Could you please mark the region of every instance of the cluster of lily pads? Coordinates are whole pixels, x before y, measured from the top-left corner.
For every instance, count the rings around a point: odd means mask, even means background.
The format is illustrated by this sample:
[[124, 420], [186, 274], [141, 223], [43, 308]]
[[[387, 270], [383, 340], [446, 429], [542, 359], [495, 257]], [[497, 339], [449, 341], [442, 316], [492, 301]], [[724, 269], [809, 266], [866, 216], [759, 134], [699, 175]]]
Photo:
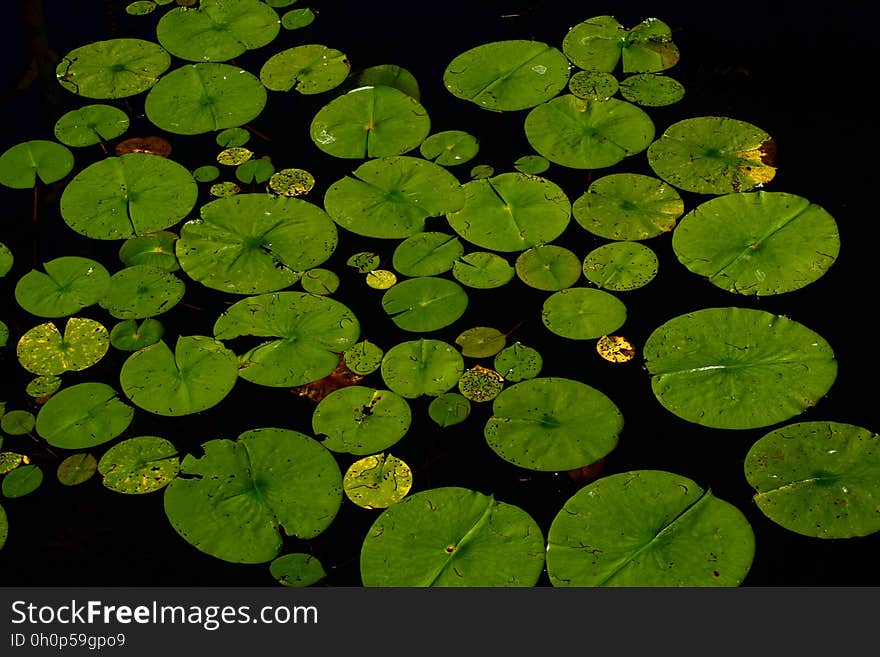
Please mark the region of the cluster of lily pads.
[[[8, 501], [38, 489], [50, 459], [36, 464], [33, 451], [51, 453], [60, 482], [73, 487], [99, 472], [107, 489], [124, 494], [163, 493], [167, 519], [182, 538], [203, 552], [232, 563], [266, 563], [282, 585], [317, 584], [327, 575], [317, 555], [287, 549], [287, 536], [307, 543], [332, 525], [343, 503], [376, 510], [359, 555], [364, 586], [534, 586], [545, 570], [553, 586], [636, 585], [736, 586], [744, 580], [754, 558], [754, 534], [743, 512], [687, 477], [657, 469], [619, 472], [590, 481], [566, 502], [548, 528], [487, 490], [420, 486], [408, 464], [391, 453], [413, 424], [413, 399], [429, 398], [428, 417], [441, 430], [467, 422], [474, 404], [492, 403], [484, 440], [500, 460], [539, 473], [578, 470], [606, 458], [616, 447], [625, 419], [600, 382], [544, 374], [540, 345], [511, 342], [499, 328], [467, 325], [468, 292], [521, 283], [546, 294], [535, 311], [551, 337], [591, 346], [609, 362], [629, 362], [638, 351], [625, 337], [628, 292], [649, 284], [658, 273], [658, 254], [645, 242], [669, 234], [680, 265], [729, 294], [766, 296], [797, 291], [821, 277], [838, 257], [836, 221], [822, 207], [800, 196], [761, 189], [773, 180], [775, 143], [762, 129], [731, 117], [703, 116], [676, 121], [658, 136], [648, 109], [680, 101], [685, 88], [667, 73], [680, 59], [668, 25], [652, 17], [628, 29], [611, 16], [590, 17], [571, 28], [558, 45], [515, 39], [477, 45], [450, 60], [441, 78], [450, 95], [491, 112], [522, 113], [525, 136], [534, 150], [500, 173], [483, 164], [459, 174], [479, 153], [479, 139], [465, 130], [433, 131], [416, 79], [402, 66], [381, 63], [354, 70], [343, 51], [310, 42], [272, 51], [282, 29], [305, 35], [314, 14], [289, 0], [142, 0], [128, 5], [134, 16], [160, 12], [153, 41], [123, 37], [84, 45], [64, 55], [57, 68], [58, 83], [84, 101], [54, 124], [55, 140], [30, 139], [0, 155], [0, 184], [19, 190], [64, 183], [57, 211], [68, 229], [93, 241], [118, 243], [119, 267], [76, 252], [41, 263], [15, 282], [15, 301], [34, 321], [18, 336], [1, 323], [2, 343], [33, 378], [26, 388], [33, 408], [3, 408], [2, 494]], [[838, 375], [832, 346], [811, 329], [788, 317], [734, 305], [693, 311], [658, 325], [640, 350], [657, 401], [675, 416], [704, 427], [737, 430], [777, 426], [820, 402]], [[880, 530], [880, 515], [868, 484], [880, 438], [868, 429], [836, 422], [803, 422], [776, 427], [755, 443], [745, 459], [745, 475], [766, 517], [795, 533], [824, 538], [860, 536]], [[297, 391], [315, 401], [310, 434], [285, 426], [256, 427], [236, 437], [213, 437], [190, 454], [172, 438], [129, 435], [135, 413], [190, 417], [222, 404], [238, 382]], [[307, 169], [277, 167], [252, 146], [253, 122], [274, 97], [327, 94], [307, 129], [316, 149], [338, 160], [342, 174], [319, 200], [308, 197], [316, 181]], [[381, 310], [412, 339], [388, 345], [354, 314], [337, 273], [323, 266], [353, 236], [395, 245], [390, 263], [364, 249], [345, 255], [368, 287], [382, 291]], [[183, 335], [168, 344], [161, 316], [181, 302], [189, 285], [216, 292], [225, 301], [209, 335]], [[171, 158], [167, 139], [191, 139], [212, 134], [215, 160], [188, 167]], [[88, 371], [112, 350], [124, 356], [116, 386], [98, 380], [66, 385], [65, 373]], [[557, 242], [572, 221], [603, 244], [581, 257]], [[553, 167], [596, 172], [585, 189], [564, 189], [543, 174]], [[132, 102], [165, 137], [126, 138]], [[601, 171], [643, 153], [654, 175]], [[230, 63], [249, 51], [267, 55], [259, 72]], [[83, 167], [73, 153], [98, 147], [104, 155]], [[0, 273], [8, 274], [17, 255], [1, 248]], [[461, 326], [454, 343], [438, 338], [438, 331]], [[97, 306], [105, 322], [77, 315]], [[688, 210], [680, 191], [703, 199]], [[0, 546], [9, 530], [0, 506]]]

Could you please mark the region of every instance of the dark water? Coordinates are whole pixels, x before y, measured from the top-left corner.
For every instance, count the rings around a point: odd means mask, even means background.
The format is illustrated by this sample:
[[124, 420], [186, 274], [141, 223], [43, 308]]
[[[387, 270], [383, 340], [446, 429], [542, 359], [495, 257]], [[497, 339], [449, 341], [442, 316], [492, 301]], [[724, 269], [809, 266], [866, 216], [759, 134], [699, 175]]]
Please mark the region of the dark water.
[[[649, 109], [659, 134], [671, 123], [691, 116], [724, 115], [753, 123], [770, 133], [778, 143], [778, 174], [767, 189], [802, 195], [827, 209], [838, 221], [842, 244], [839, 260], [823, 278], [798, 292], [758, 299], [730, 295], [685, 271], [672, 254], [669, 235], [648, 241], [660, 257], [660, 274], [650, 285], [622, 296], [630, 312], [622, 332], [640, 346], [654, 328], [671, 317], [704, 307], [738, 305], [787, 315], [821, 334], [834, 348], [839, 364], [838, 381], [816, 407], [790, 421], [827, 420], [880, 429], [873, 375], [878, 363], [874, 345], [876, 210], [870, 203], [876, 176], [872, 162], [878, 144], [865, 64], [874, 61], [870, 24], [877, 22], [865, 2], [836, 2], [817, 8], [793, 2], [769, 2], [754, 6], [657, 2], [359, 2], [312, 2], [319, 14], [313, 24], [237, 61], [254, 73], [271, 53], [296, 44], [320, 43], [346, 52], [354, 68], [397, 63], [416, 75], [434, 131], [464, 129], [480, 138], [480, 155], [456, 173], [464, 182], [471, 164], [491, 164], [499, 172], [510, 170], [514, 159], [531, 151], [521, 129], [525, 113], [493, 114], [451, 97], [442, 86], [442, 70], [456, 54], [481, 43], [500, 39], [532, 38], [559, 46], [567, 28], [590, 16], [612, 14], [629, 27], [652, 15], [670, 24], [683, 57], [670, 74], [687, 86], [686, 98], [674, 107]], [[605, 460], [605, 474], [634, 469], [665, 469], [691, 478], [745, 512], [756, 533], [756, 557], [745, 586], [880, 585], [876, 558], [880, 536], [829, 541], [798, 536], [770, 522], [754, 505], [741, 466], [748, 448], [768, 430], [716, 431], [681, 422], [658, 405], [639, 361], [614, 366], [596, 357], [592, 344], [555, 339], [541, 324], [538, 310], [546, 295], [517, 282], [499, 290], [471, 291], [467, 316], [435, 337], [451, 341], [469, 326], [494, 326], [543, 353], [543, 375], [576, 377], [603, 391], [620, 407], [626, 422], [618, 448]], [[56, 483], [52, 461], [46, 461], [46, 479], [38, 492], [2, 503], [10, 519], [10, 536], [0, 555], [0, 582], [4, 585], [273, 585], [267, 567], [225, 563], [196, 551], [173, 531], [163, 513], [161, 493], [128, 497], [103, 489], [98, 477], [72, 489]], [[524, 472], [500, 460], [483, 442], [482, 425], [491, 408], [479, 404], [466, 424], [441, 431], [427, 419], [427, 402], [415, 401], [413, 428], [391, 451], [414, 467], [416, 490], [449, 485], [471, 487], [528, 510], [545, 532], [564, 501], [578, 488], [566, 474]], [[28, 378], [15, 361], [14, 343], [36, 320], [17, 308], [12, 292], [16, 281], [36, 263], [64, 255], [92, 255], [116, 271], [118, 244], [97, 244], [72, 233], [57, 214], [58, 185], [42, 191], [38, 224], [31, 222], [31, 192], [2, 189], [1, 240], [16, 253], [16, 266], [0, 283], [0, 305], [12, 335], [2, 358], [2, 393], [8, 408], [38, 409], [22, 390]], [[212, 438], [233, 438], [246, 429], [277, 425], [309, 432], [312, 406], [286, 392], [241, 382], [219, 406], [193, 417], [170, 419], [138, 412], [126, 435], [164, 435], [185, 452]], [[270, 106], [252, 125], [272, 139], [250, 144], [281, 167], [297, 166], [311, 170], [319, 180], [310, 198], [318, 204], [327, 186], [355, 167], [322, 154], [308, 139], [307, 124], [334, 92], [311, 98], [270, 94]], [[149, 37], [155, 17], [128, 17], [121, 9], [125, 3], [47, 0], [42, 4], [49, 49], [58, 55], [90, 41], [122, 36]], [[60, 114], [84, 103], [55, 85], [51, 79], [3, 96], [1, 151], [25, 139], [52, 138], [51, 127]], [[327, 585], [360, 585], [357, 563], [361, 540], [377, 514], [345, 502], [330, 529], [307, 544], [290, 539], [286, 549], [312, 551], [328, 570]], [[380, 293], [367, 289], [344, 261], [352, 253], [378, 246], [346, 233], [328, 266], [343, 274], [340, 297], [360, 317], [364, 337], [386, 348], [415, 336], [400, 331], [380, 312]], [[185, 303], [161, 317], [171, 341], [177, 333], [210, 335], [214, 320], [231, 299], [189, 283]], [[12, 33], [4, 45], [4, 87], [7, 91], [27, 68], [27, 31], [11, 17]], [[191, 169], [208, 162], [216, 151], [210, 136], [173, 141], [175, 159]], [[100, 364], [82, 373], [63, 375], [68, 384], [99, 379], [118, 387], [118, 369], [125, 355], [112, 351]], [[552, 167], [546, 174], [575, 200], [588, 186], [587, 173]], [[582, 257], [600, 242], [574, 225], [559, 241]], [[143, 96], [119, 103], [133, 118], [127, 137], [157, 133], [139, 114]], [[642, 153], [596, 175], [618, 171], [651, 173]], [[77, 151], [78, 167], [101, 156]], [[390, 257], [394, 244], [379, 244], [379, 253]], [[79, 314], [107, 321], [95, 308]], [[7, 437], [4, 450], [26, 444]], [[338, 455], [343, 470], [355, 459]], [[690, 210], [697, 198], [683, 194]], [[428, 227], [443, 229], [439, 218]]]

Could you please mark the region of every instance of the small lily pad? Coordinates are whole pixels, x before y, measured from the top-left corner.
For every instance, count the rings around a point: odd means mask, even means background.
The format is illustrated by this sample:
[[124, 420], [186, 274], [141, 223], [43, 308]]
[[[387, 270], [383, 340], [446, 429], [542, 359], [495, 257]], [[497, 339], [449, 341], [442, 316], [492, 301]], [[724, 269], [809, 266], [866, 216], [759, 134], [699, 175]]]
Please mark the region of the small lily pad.
[[177, 271], [180, 267], [175, 254], [174, 246], [178, 238], [175, 233], [167, 231], [158, 231], [158, 232], [141, 235], [127, 239], [119, 249], [119, 258], [125, 266], [148, 265], [160, 268], [168, 272]]
[[50, 322], [39, 325], [26, 332], [20, 339], [17, 346], [17, 356], [22, 367], [37, 375], [58, 375], [68, 371], [80, 371], [90, 367], [102, 359], [109, 349], [110, 343], [108, 331], [102, 324], [92, 319], [72, 317], [66, 323], [63, 336], [56, 325]]
[[220, 146], [225, 149], [245, 146], [250, 140], [250, 132], [244, 128], [240, 127], [231, 127], [219, 131], [215, 138], [216, 143]]
[[129, 126], [130, 122], [127, 114], [118, 108], [104, 104], [91, 104], [66, 113], [59, 118], [54, 127], [54, 134], [61, 143], [73, 147], [87, 147], [114, 139], [125, 133]]
[[543, 366], [543, 359], [537, 350], [517, 342], [501, 350], [494, 358], [494, 369], [500, 373], [507, 381], [516, 382], [537, 377]]
[[395, 444], [405, 435], [412, 421], [412, 412], [405, 398], [391, 391], [353, 385], [333, 391], [319, 402], [312, 417], [312, 430], [317, 437], [324, 436], [321, 441], [324, 447], [334, 452], [347, 453], [362, 456], [383, 451]]
[[21, 454], [8, 451], [0, 452], [0, 475], [10, 472], [21, 465], [25, 457]]
[[113, 388], [107, 384], [95, 382], [78, 383], [62, 390], [54, 395], [41, 407], [36, 420], [36, 430], [50, 445], [65, 449], [86, 449], [108, 442], [122, 433], [130, 425], [134, 412], [134, 408], [124, 403]]
[[278, 557], [270, 563], [270, 573], [281, 585], [289, 587], [307, 587], [320, 581], [326, 577], [326, 573], [319, 559], [312, 555], [301, 553], [290, 553]]
[[636, 353], [635, 347], [626, 337], [617, 335], [606, 335], [598, 339], [596, 345], [597, 351], [602, 358], [610, 362], [617, 363], [629, 362], [635, 357]]
[[15, 189], [33, 189], [38, 181], [47, 185], [62, 179], [72, 170], [74, 162], [73, 153], [66, 147], [56, 142], [45, 140], [32, 140], [11, 146], [0, 157], [0, 184]]
[[604, 101], [612, 97], [618, 91], [619, 85], [615, 76], [608, 72], [583, 70], [574, 73], [571, 77], [568, 84], [569, 91], [575, 96], [582, 99]]
[[599, 247], [588, 253], [583, 262], [583, 272], [585, 277], [599, 288], [614, 291], [627, 291], [639, 288], [647, 284], [656, 277], [659, 265], [658, 257], [650, 247], [636, 242], [613, 242]]
[[464, 331], [456, 338], [455, 342], [461, 349], [463, 356], [474, 358], [487, 358], [495, 355], [506, 346], [506, 335], [494, 327], [475, 327]]
[[361, 376], [365, 376], [379, 369], [385, 352], [377, 345], [367, 340], [363, 340], [348, 348], [343, 353], [345, 363], [351, 371]]
[[355, 79], [358, 87], [367, 86], [388, 86], [398, 89], [418, 101], [420, 97], [419, 83], [410, 71], [397, 65], [389, 64], [366, 67], [358, 73]]
[[171, 64], [171, 55], [158, 44], [146, 40], [130, 38], [120, 38], [94, 42], [74, 49], [66, 54], [56, 66], [56, 77], [61, 86], [77, 95], [95, 99], [110, 99], [134, 96], [153, 87]]
[[183, 297], [185, 290], [185, 284], [178, 276], [159, 267], [144, 264], [127, 267], [115, 273], [110, 280], [110, 289], [107, 295], [100, 301], [100, 305], [117, 319], [141, 319], [155, 316], [166, 312], [175, 306]]
[[389, 389], [406, 398], [416, 398], [422, 395], [437, 396], [446, 392], [455, 386], [464, 370], [464, 361], [458, 350], [448, 343], [433, 339], [421, 339], [397, 344], [386, 352], [381, 365], [382, 378]]
[[35, 425], [35, 419], [33, 414], [28, 411], [22, 410], [13, 410], [5, 413], [0, 420], [0, 429], [8, 435], [27, 435], [32, 431]]
[[14, 256], [9, 248], [4, 244], [0, 243], [0, 277], [4, 277], [12, 269], [14, 262]]
[[7, 498], [17, 498], [22, 497], [34, 491], [42, 484], [43, 478], [43, 473], [39, 466], [31, 464], [19, 467], [4, 476], [2, 482], [2, 494]]
[[530, 175], [537, 175], [546, 171], [550, 167], [550, 162], [542, 156], [536, 155], [526, 155], [517, 159], [514, 163], [514, 168], [519, 172]]
[[97, 461], [93, 455], [89, 453], [77, 453], [66, 457], [58, 466], [56, 474], [59, 481], [62, 485], [71, 486], [82, 484], [93, 476], [97, 468]]
[[133, 319], [123, 321], [116, 324], [110, 332], [110, 342], [113, 347], [125, 351], [137, 351], [158, 342], [164, 336], [164, 327], [158, 319], [148, 318], [139, 322]]
[[417, 277], [399, 283], [384, 293], [382, 300], [382, 308], [397, 326], [407, 331], [416, 332], [429, 332], [451, 325], [463, 315], [468, 304], [467, 294], [455, 281], [437, 277]]
[[252, 159], [236, 167], [235, 172], [236, 179], [243, 184], [262, 184], [271, 179], [275, 172], [275, 168], [270, 159], [265, 156], [260, 158]]
[[626, 29], [612, 16], [605, 15], [592, 17], [572, 27], [565, 35], [562, 46], [564, 54], [579, 68], [594, 71], [614, 72], [620, 62], [624, 73], [657, 72], [670, 68], [678, 62], [680, 53], [672, 38], [672, 32], [667, 24], [655, 18], [648, 18], [630, 29]]
[[423, 157], [439, 165], [447, 167], [466, 163], [476, 156], [479, 150], [478, 140], [472, 135], [466, 132], [458, 130], [448, 130], [432, 134], [420, 144], [420, 152]]
[[310, 95], [326, 92], [340, 85], [348, 76], [350, 69], [348, 58], [343, 52], [323, 45], [309, 44], [283, 50], [269, 58], [261, 68], [260, 79], [268, 89], [276, 91], [295, 91], [304, 95]]
[[381, 453], [365, 457], [351, 464], [343, 477], [343, 487], [347, 497], [355, 504], [365, 509], [384, 509], [404, 499], [412, 486], [413, 478], [412, 471], [404, 461], [390, 454]]
[[620, 86], [621, 95], [627, 100], [641, 106], [654, 107], [670, 105], [679, 101], [685, 96], [685, 88], [679, 81], [667, 76], [647, 73], [630, 76], [621, 81]]
[[39, 317], [56, 318], [71, 315], [98, 302], [109, 289], [110, 275], [104, 266], [92, 259], [75, 256], [63, 256], [43, 263], [44, 272], [34, 269], [23, 276], [15, 286], [15, 298], [19, 305], [28, 312]]
[[499, 373], [492, 369], [477, 365], [464, 371], [459, 379], [458, 388], [462, 396], [473, 402], [486, 402], [496, 398], [502, 391], [504, 387], [504, 379]]
[[287, 30], [293, 30], [300, 29], [309, 25], [315, 20], [315, 14], [313, 10], [309, 8], [301, 8], [288, 11], [283, 14], [281, 18], [281, 25]]
[[269, 189], [275, 193], [284, 196], [301, 196], [307, 194], [314, 186], [316, 181], [313, 175], [307, 171], [297, 168], [285, 168], [273, 174], [269, 180]]
[[374, 289], [385, 290], [389, 289], [397, 284], [397, 276], [393, 271], [380, 269], [376, 269], [367, 273], [365, 279], [368, 286]]
[[515, 270], [503, 256], [489, 252], [472, 252], [463, 256], [454, 262], [452, 271], [453, 277], [465, 286], [481, 289], [490, 289], [500, 287], [509, 282], [515, 276]]
[[0, 549], [4, 546], [8, 536], [8, 518], [6, 513], [2, 506], [0, 506]]
[[627, 313], [625, 305], [615, 296], [602, 290], [580, 287], [573, 287], [556, 292], [545, 300], [542, 311], [542, 322], [552, 332], [563, 337], [576, 340], [587, 340], [597, 338], [615, 331], [625, 323]]
[[337, 274], [331, 270], [319, 268], [315, 268], [304, 272], [300, 280], [300, 283], [305, 291], [317, 295], [330, 295], [337, 291], [340, 284], [340, 280]]
[[515, 269], [520, 279], [529, 286], [544, 291], [557, 291], [570, 287], [576, 283], [581, 275], [582, 265], [580, 259], [569, 249], [557, 245], [547, 244], [539, 244], [524, 251], [516, 258]]
[[45, 399], [49, 397], [59, 390], [63, 381], [60, 376], [52, 375], [42, 375], [36, 377], [30, 381], [26, 387], [26, 393], [32, 397], [39, 399]]
[[141, 436], [125, 440], [113, 446], [105, 452], [97, 466], [98, 470], [103, 476], [103, 485], [110, 490], [127, 494], [141, 494], [153, 492], [166, 486], [177, 476], [179, 469], [178, 451], [172, 443], [163, 438], [151, 436]]
[[443, 428], [459, 424], [469, 417], [471, 410], [471, 404], [469, 400], [461, 394], [454, 392], [447, 392], [438, 396], [431, 401], [428, 408], [429, 417], [438, 425]]
[[395, 270], [405, 276], [415, 277], [424, 276], [435, 276], [451, 270], [456, 259], [463, 254], [464, 248], [459, 239], [446, 233], [429, 231], [416, 234], [405, 239], [395, 248], [392, 259], [392, 264]]
[[250, 160], [254, 154], [253, 150], [243, 147], [229, 147], [222, 150], [217, 156], [217, 162], [222, 165], [227, 166], [238, 166]]

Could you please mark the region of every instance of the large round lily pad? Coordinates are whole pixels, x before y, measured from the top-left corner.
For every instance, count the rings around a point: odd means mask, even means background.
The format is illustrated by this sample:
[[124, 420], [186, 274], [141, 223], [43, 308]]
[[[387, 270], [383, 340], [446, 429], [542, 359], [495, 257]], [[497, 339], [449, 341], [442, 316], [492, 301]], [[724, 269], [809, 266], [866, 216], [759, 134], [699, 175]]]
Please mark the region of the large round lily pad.
[[185, 290], [185, 283], [174, 274], [152, 265], [133, 265], [117, 272], [110, 278], [110, 291], [99, 303], [114, 317], [120, 319], [141, 319], [156, 316], [173, 308], [183, 297]]
[[322, 441], [323, 446], [332, 451], [363, 456], [384, 451], [399, 441], [406, 433], [412, 421], [412, 413], [406, 399], [394, 392], [355, 385], [344, 387], [332, 392], [319, 402], [312, 417], [312, 430], [315, 435], [325, 437]]
[[168, 228], [185, 217], [194, 206], [198, 195], [198, 187], [190, 172], [183, 166], [167, 158], [147, 153], [129, 153], [118, 157], [106, 158], [91, 165], [75, 176], [66, 187], [61, 197], [60, 206], [61, 215], [70, 228], [87, 237], [100, 240], [123, 239]]
[[422, 339], [399, 343], [386, 352], [381, 365], [381, 374], [388, 388], [406, 398], [415, 398], [422, 395], [437, 396], [446, 392], [456, 385], [464, 369], [464, 361], [459, 351], [453, 346], [443, 341], [432, 339]]
[[462, 53], [453, 59], [444, 71], [443, 80], [447, 90], [455, 96], [472, 102], [488, 110], [502, 111], [523, 110], [549, 100], [567, 86], [569, 75], [569, 64], [564, 54], [556, 48], [542, 42], [529, 40], [508, 40], [483, 44]]
[[61, 86], [75, 94], [94, 99], [108, 99], [129, 97], [150, 89], [170, 66], [171, 58], [168, 52], [158, 44], [146, 40], [130, 38], [119, 38], [95, 42], [76, 48], [65, 55], [56, 67], [56, 77]]
[[120, 371], [120, 382], [124, 392], [134, 404], [152, 413], [164, 416], [180, 416], [195, 413], [215, 406], [231, 391], [238, 377], [238, 364], [234, 353], [226, 348], [218, 341], [205, 336], [182, 336], [177, 339], [174, 353], [163, 340], [136, 352], [127, 358]]
[[541, 317], [543, 323], [551, 332], [566, 338], [577, 340], [589, 340], [609, 334], [621, 327], [625, 323], [627, 314], [626, 305], [615, 296], [605, 291], [583, 287], [571, 287], [554, 293], [547, 298], [543, 305]]
[[843, 423], [818, 421], [797, 423], [775, 429], [758, 440], [749, 450], [744, 465], [746, 479], [755, 490], [754, 500], [760, 510], [772, 521], [793, 532], [812, 537], [835, 539], [870, 535], [880, 530], [880, 435], [862, 427]]
[[780, 192], [729, 193], [703, 203], [681, 219], [673, 235], [672, 245], [678, 259], [692, 272], [707, 277], [712, 284], [731, 292], [763, 296], [788, 292], [801, 288], [822, 277], [839, 255], [840, 239], [835, 219], [826, 211], [803, 197]]
[[308, 44], [284, 50], [270, 57], [261, 68], [260, 79], [268, 89], [276, 91], [294, 91], [306, 95], [316, 94], [328, 91], [340, 85], [349, 74], [350, 66], [347, 56], [339, 50], [316, 44]]
[[130, 122], [127, 114], [120, 109], [107, 104], [91, 104], [66, 113], [55, 123], [54, 132], [56, 138], [67, 146], [84, 147], [102, 143], [120, 136], [128, 129]]
[[223, 560], [241, 563], [261, 563], [270, 561], [279, 555], [285, 535], [306, 539], [313, 538], [329, 527], [342, 502], [342, 475], [332, 454], [311, 437], [295, 431], [279, 428], [262, 428], [247, 431], [234, 440], [219, 439], [203, 443], [204, 456], [197, 458], [187, 454], [180, 466], [180, 475], [166, 487], [164, 497], [165, 512], [175, 530], [186, 540], [201, 551]]
[[278, 387], [292, 387], [318, 380], [332, 373], [338, 364], [340, 354], [357, 342], [360, 334], [360, 324], [350, 309], [341, 303], [332, 299], [301, 292], [286, 291], [244, 298], [228, 308], [215, 322], [214, 333], [219, 340], [230, 340], [243, 336], [268, 338], [238, 357], [240, 377], [257, 384]]
[[41, 407], [36, 420], [36, 431], [52, 446], [67, 449], [85, 449], [108, 442], [123, 432], [130, 424], [134, 414], [134, 408], [124, 403], [113, 388], [107, 384], [95, 382], [85, 382], [58, 391]]
[[562, 587], [610, 586], [623, 587], [735, 587], [743, 581], [751, 567], [755, 551], [754, 531], [741, 511], [688, 478], [665, 471], [637, 470], [603, 477], [581, 489], [568, 500], [554, 519], [548, 532], [547, 571], [553, 586]]
[[532, 517], [520, 508], [476, 491], [457, 487], [444, 487], [413, 494], [382, 512], [372, 525], [362, 545], [360, 560], [361, 577], [364, 586], [399, 587], [455, 586], [464, 587], [530, 587], [536, 584], [544, 565], [543, 533]]
[[627, 29], [612, 16], [605, 15], [592, 17], [574, 26], [567, 32], [563, 40], [563, 51], [572, 62], [581, 69], [612, 73], [620, 62], [624, 73], [657, 72], [673, 67], [678, 61], [680, 54], [672, 38], [671, 30], [667, 24], [655, 18], [648, 18], [631, 29]]
[[109, 448], [97, 464], [98, 470], [103, 476], [103, 485], [109, 489], [123, 494], [143, 494], [159, 490], [169, 484], [177, 475], [179, 471], [178, 450], [171, 442], [163, 438], [152, 436], [140, 436], [125, 440]]
[[92, 319], [72, 317], [66, 323], [63, 336], [56, 325], [51, 322], [39, 325], [27, 331], [20, 339], [17, 346], [17, 356], [23, 368], [37, 375], [58, 375], [64, 372], [84, 370], [101, 360], [108, 350], [110, 345], [108, 331], [102, 324]]
[[548, 179], [512, 172], [488, 178], [476, 180], [464, 184], [465, 202], [459, 210], [447, 213], [447, 219], [453, 230], [466, 240], [483, 248], [504, 252], [521, 251], [540, 243], [550, 242], [560, 236], [569, 224], [571, 213], [571, 204], [563, 189]]
[[616, 447], [623, 424], [623, 416], [613, 401], [600, 391], [579, 381], [556, 377], [539, 377], [517, 383], [502, 391], [493, 401], [493, 413], [485, 425], [484, 434], [488, 444], [501, 458], [523, 468], [542, 471], [567, 471], [590, 464], [604, 457]]
[[815, 404], [828, 392], [837, 375], [837, 365], [832, 348], [821, 336], [796, 321], [764, 311], [744, 308], [708, 308], [676, 317], [657, 328], [646, 340], [643, 351], [654, 394], [664, 407], [681, 418], [705, 426], [730, 429], [747, 429], [768, 426], [794, 417]]
[[15, 287], [15, 299], [22, 308], [33, 315], [50, 318], [62, 317], [71, 315], [99, 301], [109, 289], [110, 275], [104, 266], [94, 260], [77, 256], [63, 256], [43, 263], [44, 272], [34, 269], [21, 277]]
[[464, 202], [464, 193], [456, 177], [437, 164], [410, 156], [390, 156], [366, 162], [354, 170], [353, 174], [335, 182], [328, 189], [324, 198], [324, 205], [329, 216], [340, 226], [356, 234], [378, 238], [405, 238], [424, 231], [426, 219], [460, 209]]
[[516, 258], [515, 267], [518, 276], [526, 284], [537, 289], [547, 291], [557, 291], [570, 287], [575, 284], [582, 274], [582, 267], [580, 259], [570, 250], [562, 246], [551, 244], [540, 244], [524, 251]]
[[648, 114], [634, 104], [613, 98], [603, 101], [589, 101], [578, 98], [571, 94], [565, 94], [536, 107], [530, 111], [525, 120], [525, 131], [528, 141], [537, 152], [552, 162], [575, 169], [597, 169], [611, 166], [620, 162], [626, 157], [643, 151], [651, 144], [655, 134], [654, 124]]
[[399, 283], [384, 293], [382, 300], [382, 307], [396, 325], [405, 330], [415, 332], [429, 332], [451, 325], [463, 315], [468, 304], [467, 294], [458, 283], [444, 278], [434, 277], [417, 277]]
[[11, 146], [0, 157], [0, 184], [15, 189], [33, 189], [38, 181], [48, 185], [62, 179], [72, 170], [74, 163], [73, 153], [66, 147], [56, 142], [45, 140], [32, 140]]
[[393, 87], [385, 86], [369, 86], [356, 89], [334, 99], [318, 111], [311, 123], [310, 134], [313, 141], [319, 149], [333, 156], [343, 158], [376, 158], [403, 154], [418, 147], [430, 132], [430, 119], [426, 110], [417, 100]]
[[235, 294], [257, 294], [270, 292], [287, 287], [298, 281], [302, 272], [322, 264], [333, 253], [338, 239], [335, 225], [320, 207], [300, 199], [255, 193], [238, 195], [209, 202], [201, 208], [201, 219], [185, 223], [175, 246], [180, 266], [190, 277], [208, 287]]
[[158, 127], [171, 133], [188, 135], [205, 133], [243, 125], [257, 117], [264, 108], [267, 98], [266, 89], [256, 76], [239, 67], [218, 63], [202, 63], [182, 66], [165, 75], [148, 94], [145, 101], [145, 109], [148, 119]]
[[776, 146], [769, 134], [750, 123], [726, 117], [706, 116], [686, 119], [673, 124], [648, 148], [647, 155], [650, 166], [659, 177], [682, 190], [699, 193], [716, 195], [749, 191], [772, 180], [777, 172], [774, 167]]

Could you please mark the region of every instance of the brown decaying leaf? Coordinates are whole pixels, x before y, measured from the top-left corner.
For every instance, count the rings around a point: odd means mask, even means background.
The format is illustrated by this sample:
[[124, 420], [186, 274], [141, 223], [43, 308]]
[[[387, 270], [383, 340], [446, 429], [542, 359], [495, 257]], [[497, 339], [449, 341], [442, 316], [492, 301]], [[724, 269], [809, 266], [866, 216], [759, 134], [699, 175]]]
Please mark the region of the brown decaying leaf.
[[359, 383], [365, 377], [350, 370], [344, 360], [344, 356], [340, 353], [339, 362], [332, 373], [321, 379], [290, 389], [295, 395], [306, 398], [314, 402], [319, 402], [328, 395], [338, 389]]

